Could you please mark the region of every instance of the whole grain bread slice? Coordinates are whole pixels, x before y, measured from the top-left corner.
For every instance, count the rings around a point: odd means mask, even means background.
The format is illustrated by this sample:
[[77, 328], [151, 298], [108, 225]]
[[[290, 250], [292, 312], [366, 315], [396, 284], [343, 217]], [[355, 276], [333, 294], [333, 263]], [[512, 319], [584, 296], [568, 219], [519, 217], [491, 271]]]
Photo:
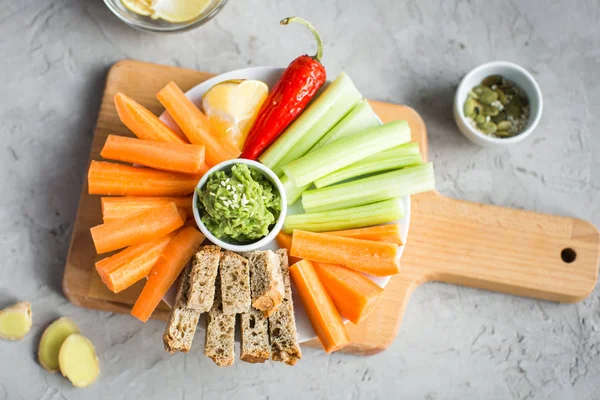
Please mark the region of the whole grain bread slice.
[[190, 275], [190, 292], [187, 301], [187, 307], [202, 312], [207, 312], [211, 309], [215, 295], [215, 281], [217, 276], [219, 263], [221, 256], [220, 246], [207, 245], [202, 247], [195, 255], [192, 261], [192, 267]]
[[255, 251], [249, 254], [251, 291], [252, 301], [252, 306], [257, 309], [263, 311], [264, 315], [268, 317], [273, 314], [282, 303], [284, 295], [284, 285], [281, 272], [279, 256], [270, 249], [265, 251]]
[[251, 296], [248, 259], [229, 251], [224, 251], [221, 257], [219, 267], [219, 271], [221, 286], [222, 309], [224, 314], [233, 314], [246, 312], [250, 309], [251, 303]]
[[269, 340], [268, 319], [264, 316], [262, 312], [251, 306], [248, 312], [241, 314], [241, 360], [250, 363], [262, 363], [270, 358], [270, 347]]
[[280, 261], [280, 267], [284, 285], [284, 295], [282, 303], [275, 313], [269, 317], [269, 328], [271, 347], [271, 356], [274, 361], [280, 361], [290, 365], [295, 365], [297, 361], [302, 358], [302, 354], [298, 339], [294, 311], [291, 289], [291, 284], [289, 272], [288, 254], [286, 249], [281, 249], [276, 251]]
[[166, 328], [163, 337], [164, 348], [169, 352], [173, 353], [177, 351], [188, 352], [191, 347], [200, 315], [199, 311], [187, 308], [188, 295], [190, 291], [190, 273], [193, 265], [189, 264], [178, 277], [178, 288], [174, 305], [171, 310]]
[[215, 293], [215, 298], [212, 307], [208, 314], [205, 345], [205, 355], [212, 359], [217, 365], [222, 367], [229, 366], [234, 364], [235, 354], [234, 346], [235, 338], [235, 326], [236, 314], [224, 314], [220, 293], [220, 289], [217, 281], [217, 287]]

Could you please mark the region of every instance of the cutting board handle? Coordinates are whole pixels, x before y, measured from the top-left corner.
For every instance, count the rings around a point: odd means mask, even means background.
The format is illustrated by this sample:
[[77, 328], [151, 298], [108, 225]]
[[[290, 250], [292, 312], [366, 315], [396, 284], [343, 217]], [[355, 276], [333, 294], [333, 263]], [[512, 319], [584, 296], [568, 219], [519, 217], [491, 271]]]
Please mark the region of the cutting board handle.
[[600, 250], [600, 234], [592, 224], [582, 220], [476, 203], [447, 198], [436, 192], [413, 196], [413, 216], [408, 241], [413, 250], [402, 261], [402, 265], [417, 284], [433, 280], [469, 286], [518, 295], [562, 302], [575, 302], [583, 299], [591, 293], [597, 281]]

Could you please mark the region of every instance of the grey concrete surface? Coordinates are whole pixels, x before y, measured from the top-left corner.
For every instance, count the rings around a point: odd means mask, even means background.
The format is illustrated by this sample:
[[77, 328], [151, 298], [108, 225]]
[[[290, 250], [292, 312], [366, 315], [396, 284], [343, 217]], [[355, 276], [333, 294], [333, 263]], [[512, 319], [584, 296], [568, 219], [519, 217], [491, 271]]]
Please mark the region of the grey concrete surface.
[[[162, 36], [135, 31], [122, 24], [99, 0], [21, 0], [0, 3], [0, 181], [0, 307], [20, 298], [32, 301], [35, 326], [23, 342], [0, 342], [0, 400], [9, 399], [263, 399], [600, 399], [600, 289], [581, 303], [568, 306], [442, 284], [429, 284], [415, 291], [396, 340], [386, 352], [366, 358], [305, 349], [305, 357], [295, 369], [273, 363], [258, 366], [239, 363], [228, 369], [219, 369], [201, 354], [201, 338], [189, 355], [169, 355], [163, 351], [160, 338], [164, 324], [156, 321], [143, 325], [130, 317], [76, 308], [63, 297], [59, 286], [105, 75], [112, 63], [127, 58], [220, 72], [247, 66], [286, 65], [300, 53], [313, 50], [311, 38], [298, 27], [280, 28], [277, 20], [288, 15], [302, 15], [317, 25], [326, 41], [324, 61], [332, 77], [344, 68], [367, 97], [411, 105], [421, 113], [429, 127], [431, 159], [435, 162], [438, 188], [447, 195], [476, 201], [582, 218], [600, 226], [600, 8], [599, 0], [572, 1], [394, 0], [232, 0], [219, 16], [205, 27], [180, 35]], [[533, 72], [544, 93], [545, 113], [536, 133], [519, 147], [502, 150], [485, 150], [467, 142], [456, 129], [451, 114], [452, 95], [462, 75], [480, 63], [501, 58], [516, 62]], [[42, 328], [60, 314], [73, 317], [97, 347], [102, 367], [100, 379], [88, 389], [75, 389], [58, 374], [47, 374], [36, 362], [35, 352]]]

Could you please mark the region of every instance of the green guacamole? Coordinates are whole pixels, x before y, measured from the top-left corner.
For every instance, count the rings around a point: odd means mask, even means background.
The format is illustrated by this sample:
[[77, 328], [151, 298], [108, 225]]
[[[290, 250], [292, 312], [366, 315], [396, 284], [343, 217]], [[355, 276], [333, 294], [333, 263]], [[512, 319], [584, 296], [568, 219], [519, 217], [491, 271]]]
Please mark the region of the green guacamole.
[[281, 197], [274, 185], [258, 170], [242, 163], [233, 165], [229, 172], [217, 171], [210, 175], [206, 183], [201, 189], [197, 189], [198, 197], [198, 206], [202, 221], [208, 230], [216, 237], [229, 243], [244, 244], [256, 241], [266, 236], [279, 217], [281, 209]]

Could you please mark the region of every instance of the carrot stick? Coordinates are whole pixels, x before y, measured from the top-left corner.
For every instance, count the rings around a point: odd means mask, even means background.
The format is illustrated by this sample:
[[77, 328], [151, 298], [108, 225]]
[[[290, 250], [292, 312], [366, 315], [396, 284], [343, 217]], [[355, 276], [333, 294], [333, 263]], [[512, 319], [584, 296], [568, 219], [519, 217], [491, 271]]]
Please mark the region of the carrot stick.
[[122, 93], [116, 93], [114, 97], [114, 101], [118, 115], [122, 123], [134, 133], [139, 139], [146, 140], [151, 140], [174, 143], [189, 143], [186, 139], [180, 136], [166, 125], [156, 116], [152, 112]]
[[179, 275], [201, 244], [204, 239], [204, 235], [192, 227], [186, 227], [179, 231], [175, 237], [165, 248], [155, 264], [141, 293], [130, 313], [144, 323], [148, 320], [158, 305], [162, 298], [173, 284]]
[[337, 236], [347, 237], [351, 238], [392, 243], [399, 245], [403, 245], [399, 227], [397, 224], [390, 224], [388, 225], [382, 225], [363, 228], [325, 232], [321, 233]]
[[157, 93], [158, 99], [185, 134], [189, 141], [195, 144], [202, 144], [206, 146], [206, 159], [208, 164], [212, 166], [226, 160], [237, 158], [241, 153], [238, 148], [216, 132], [208, 119], [181, 90], [173, 81]]
[[92, 161], [88, 173], [88, 194], [128, 196], [184, 196], [193, 192], [201, 176], [161, 171], [149, 168], [144, 168], [99, 161]]
[[100, 154], [103, 158], [113, 160], [134, 163], [161, 170], [175, 172], [194, 174], [205, 173], [208, 167], [204, 162], [205, 150], [204, 145], [198, 145], [178, 143], [172, 143], [144, 140], [115, 135], [108, 135], [106, 142]]
[[399, 261], [396, 257], [398, 246], [390, 243], [385, 243], [366, 240], [341, 237], [325, 234], [294, 230], [291, 251], [292, 256], [319, 262], [337, 264], [376, 276], [385, 276], [399, 273]]
[[340, 315], [328, 293], [319, 279], [311, 262], [303, 259], [289, 268], [290, 273], [313, 327], [327, 354], [344, 347], [350, 340], [347, 332]]
[[321, 282], [331, 297], [340, 314], [355, 324], [357, 324], [366, 318], [375, 308], [380, 298], [383, 289], [359, 272], [337, 265], [313, 262], [313, 265]]
[[[287, 234], [282, 231], [280, 231], [278, 235], [276, 237], [276, 241], [279, 247], [287, 249], [289, 254], [291, 250], [292, 239], [292, 235]], [[288, 256], [290, 264], [294, 264], [302, 259], [291, 256]]]
[[99, 261], [95, 265], [96, 269], [102, 280], [111, 291], [117, 293], [129, 287], [138, 281], [148, 276], [153, 266], [168, 243], [175, 237], [176, 233], [173, 232], [167, 235], [149, 242], [131, 246], [111, 256]]
[[101, 197], [101, 205], [103, 221], [105, 223], [118, 219], [135, 215], [153, 208], [173, 202], [179, 208], [185, 210], [187, 216], [192, 216], [193, 212], [192, 205], [192, 196], [178, 197], [135, 197], [130, 196], [126, 197]]
[[125, 247], [150, 241], [166, 235], [180, 227], [185, 223], [186, 219], [185, 211], [178, 209], [174, 203], [168, 203], [168, 204], [151, 209], [143, 213], [120, 219], [91, 228], [90, 231], [98, 254], [104, 253]]

